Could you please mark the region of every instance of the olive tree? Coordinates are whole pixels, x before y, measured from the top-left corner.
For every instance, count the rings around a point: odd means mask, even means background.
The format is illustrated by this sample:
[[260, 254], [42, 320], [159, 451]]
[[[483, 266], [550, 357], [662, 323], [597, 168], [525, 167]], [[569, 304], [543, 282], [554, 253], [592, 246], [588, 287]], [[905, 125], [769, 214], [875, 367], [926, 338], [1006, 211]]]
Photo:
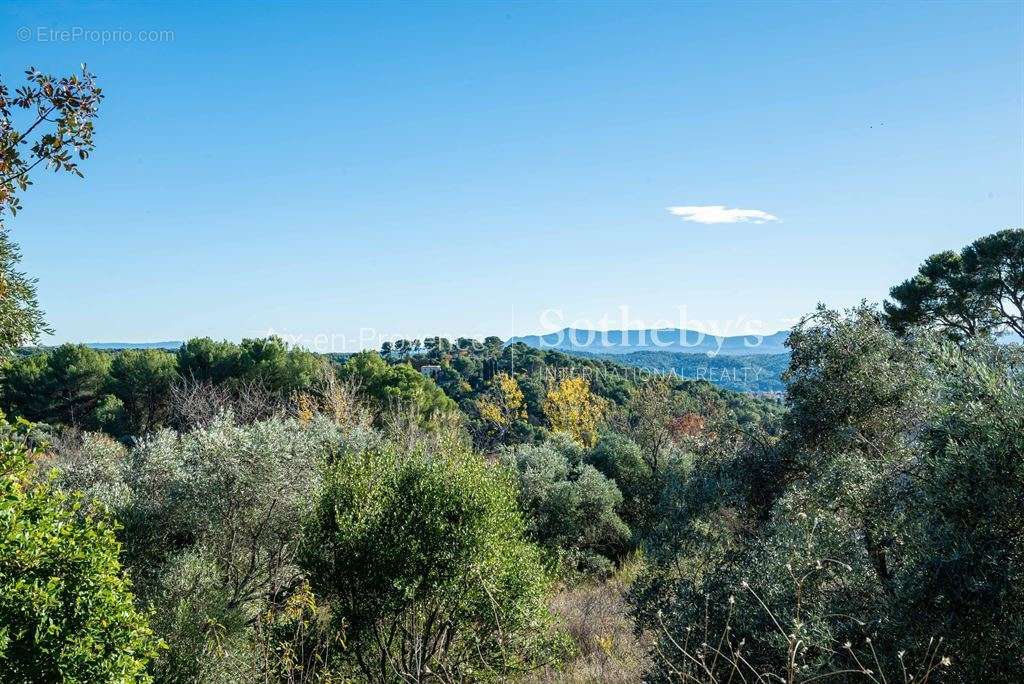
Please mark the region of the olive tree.
[[252, 659], [259, 619], [267, 611], [282, 607], [305, 584], [296, 560], [301, 520], [317, 490], [322, 467], [341, 449], [345, 437], [334, 424], [318, 417], [306, 423], [277, 419], [239, 426], [227, 415], [183, 435], [164, 429], [128, 449], [97, 435], [84, 435], [79, 442], [62, 444], [54, 463], [62, 470], [61, 481], [89, 487], [87, 492], [108, 502], [123, 524], [124, 558], [142, 601], [154, 604], [153, 628], [170, 646], [155, 668], [160, 677], [176, 681], [216, 681]]

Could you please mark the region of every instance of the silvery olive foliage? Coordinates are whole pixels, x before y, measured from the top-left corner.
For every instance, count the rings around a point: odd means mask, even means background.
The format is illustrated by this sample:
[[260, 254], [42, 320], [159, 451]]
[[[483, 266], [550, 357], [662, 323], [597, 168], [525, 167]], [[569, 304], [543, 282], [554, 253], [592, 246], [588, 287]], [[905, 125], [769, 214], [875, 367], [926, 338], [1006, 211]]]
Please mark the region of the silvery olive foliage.
[[958, 345], [941, 336], [896, 337], [875, 308], [865, 306], [843, 313], [822, 309], [793, 330], [786, 427], [778, 442], [700, 458], [669, 487], [651, 568], [634, 587], [632, 600], [641, 623], [660, 634], [657, 678], [676, 681], [693, 662], [694, 644], [680, 650], [675, 643], [711, 626], [714, 639], [728, 625], [720, 673], [700, 673], [699, 681], [726, 681], [738, 651], [759, 675], [799, 681], [825, 676], [867, 681], [917, 662], [932, 680], [946, 676], [971, 681], [1014, 681], [1021, 661], [1024, 553], [1021, 537], [1021, 493], [1024, 489], [1024, 357], [1019, 346], [1001, 346], [979, 339]]
[[518, 485], [519, 501], [527, 515], [529, 532], [540, 544], [562, 557], [571, 567], [600, 572], [610, 572], [613, 559], [621, 557], [628, 548], [631, 538], [630, 530], [617, 513], [623, 502], [623, 497], [615, 482], [582, 460], [582, 450], [565, 436], [556, 435], [552, 442], [540, 445], [520, 446], [506, 450], [501, 457], [501, 462], [514, 476]]
[[[102, 436], [84, 435], [77, 444], [67, 445], [53, 458], [64, 483], [83, 489], [113, 509], [122, 523], [125, 564], [130, 569], [140, 600], [156, 607], [153, 627], [170, 648], [156, 665], [161, 678], [212, 681], [225, 678], [238, 667], [238, 657], [252, 648], [255, 619], [271, 605], [284, 601], [304, 584], [295, 560], [301, 522], [319, 486], [324, 465], [346, 449], [346, 437], [335, 423], [317, 416], [307, 422], [277, 419], [237, 426], [227, 414], [207, 426], [182, 435], [166, 429], [127, 449]], [[355, 446], [366, 444], [368, 436], [355, 436]]]

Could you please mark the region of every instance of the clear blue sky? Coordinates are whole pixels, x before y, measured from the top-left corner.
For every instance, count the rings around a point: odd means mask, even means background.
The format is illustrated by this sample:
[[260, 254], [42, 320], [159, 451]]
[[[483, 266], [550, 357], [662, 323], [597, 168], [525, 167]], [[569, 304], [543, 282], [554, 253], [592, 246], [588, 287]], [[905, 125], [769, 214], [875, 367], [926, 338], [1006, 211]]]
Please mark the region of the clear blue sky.
[[[31, 2], [0, 5], [0, 74], [10, 83], [29, 65], [64, 73], [86, 60], [105, 89], [95, 153], [85, 167], [86, 179], [45, 175], [23, 198], [24, 210], [10, 223], [56, 335], [47, 341], [159, 341], [205, 335], [234, 340], [267, 332], [357, 338], [362, 327], [384, 334], [507, 335], [539, 331], [541, 311], [560, 308], [564, 322], [616, 321], [625, 305], [632, 323], [677, 321], [684, 306], [690, 322], [758, 321], [774, 330], [822, 302], [838, 307], [880, 298], [929, 254], [1023, 222], [1024, 6], [1021, 2], [901, 3], [606, 3], [92, 4]], [[779, 221], [719, 223], [689, 222], [666, 207], [716, 206], [764, 211]], [[155, 43], [138, 40], [138, 31], [173, 32]], [[91, 33], [66, 41], [51, 28]], [[98, 31], [129, 32], [103, 43]]]

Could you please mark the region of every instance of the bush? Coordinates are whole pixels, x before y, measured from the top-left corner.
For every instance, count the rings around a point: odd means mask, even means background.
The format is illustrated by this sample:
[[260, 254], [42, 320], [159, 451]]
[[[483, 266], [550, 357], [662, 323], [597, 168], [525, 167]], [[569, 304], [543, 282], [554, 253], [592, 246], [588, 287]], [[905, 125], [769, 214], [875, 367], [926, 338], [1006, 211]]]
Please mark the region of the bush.
[[229, 416], [183, 435], [165, 429], [128, 451], [98, 434], [63, 443], [55, 461], [63, 468], [62, 481], [79, 483], [94, 482], [89, 492], [106, 500], [117, 512], [124, 526], [125, 559], [143, 601], [152, 603], [156, 609], [152, 626], [171, 648], [155, 667], [161, 677], [177, 681], [212, 680], [238, 666], [238, 660], [254, 648], [253, 626], [258, 616], [301, 586], [301, 574], [294, 562], [302, 516], [309, 506], [324, 464], [340, 450], [345, 436], [331, 423], [317, 417], [306, 424], [291, 420], [273, 420], [242, 426], [233, 424]]
[[545, 547], [563, 555], [570, 565], [581, 570], [603, 573], [611, 570], [611, 561], [620, 557], [628, 550], [631, 537], [630, 531], [617, 512], [624, 499], [614, 483], [593, 467], [581, 462], [579, 447], [564, 437], [544, 445], [520, 447], [502, 454], [502, 463], [514, 473], [519, 485], [519, 501], [527, 515], [527, 526], [531, 535]]
[[32, 454], [26, 445], [24, 430], [4, 423], [0, 425], [0, 679], [12, 682], [95, 681], [114, 682], [148, 681], [147, 662], [156, 654], [158, 643], [148, 626], [146, 616], [135, 608], [130, 582], [123, 576], [118, 558], [121, 548], [115, 537], [114, 525], [104, 511], [88, 506], [79, 495], [67, 494], [55, 488], [51, 480], [33, 481]]
[[661, 493], [662, 476], [657, 478], [643, 457], [639, 446], [627, 437], [618, 433], [608, 432], [601, 435], [594, 449], [585, 459], [605, 476], [615, 482], [623, 497], [621, 512], [622, 518], [638, 537], [646, 535], [654, 524], [657, 506]]
[[[793, 331], [785, 434], [765, 448], [743, 447], [733, 455], [701, 456], [669, 486], [649, 571], [634, 588], [631, 598], [641, 625], [660, 631], [666, 678], [685, 670], [695, 652], [674, 646], [688, 627], [729, 624], [731, 645], [744, 641], [744, 658], [757, 669], [786, 679], [796, 657], [802, 676], [818, 676], [846, 668], [861, 669], [856, 652], [837, 645], [873, 643], [870, 656], [875, 670], [900, 673], [904, 658], [936, 657], [933, 639], [943, 638], [943, 654], [952, 657], [949, 675], [963, 681], [1016, 681], [1022, 660], [1024, 594], [1020, 584], [1024, 555], [1020, 537], [1024, 417], [1024, 356], [1020, 349], [976, 341], [960, 347], [926, 337], [901, 339], [885, 328], [876, 310], [864, 306], [845, 314], [822, 310]], [[729, 597], [757, 598], [733, 609]]]
[[345, 628], [346, 645], [341, 659], [364, 678], [374, 681], [420, 681], [431, 672], [443, 680], [501, 679], [529, 669], [550, 656], [548, 617], [544, 604], [548, 581], [537, 549], [525, 540], [523, 523], [517, 509], [514, 489], [501, 470], [494, 469], [460, 446], [450, 444], [429, 452], [417, 448], [408, 453], [384, 446], [346, 454], [331, 467], [313, 513], [306, 522], [302, 558], [315, 591], [333, 601], [337, 626]]
[[[341, 369], [339, 373], [342, 379], [355, 385], [374, 410], [380, 413], [412, 410], [425, 425], [445, 413], [456, 410], [456, 404], [431, 380], [406, 363], [390, 365], [374, 352], [362, 352], [352, 356]], [[383, 416], [378, 415], [378, 425], [385, 423]]]

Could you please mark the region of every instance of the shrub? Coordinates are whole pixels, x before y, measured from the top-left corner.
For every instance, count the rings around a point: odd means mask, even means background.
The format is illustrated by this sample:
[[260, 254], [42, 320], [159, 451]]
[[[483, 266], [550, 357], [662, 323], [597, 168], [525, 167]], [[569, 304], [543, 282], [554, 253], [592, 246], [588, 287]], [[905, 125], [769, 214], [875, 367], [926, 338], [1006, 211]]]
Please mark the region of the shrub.
[[253, 626], [257, 617], [276, 602], [285, 600], [303, 581], [294, 561], [302, 515], [308, 509], [324, 463], [341, 449], [344, 436], [332, 423], [317, 417], [305, 424], [292, 420], [273, 420], [241, 426], [224, 416], [207, 426], [181, 435], [165, 429], [128, 451], [100, 436], [90, 435], [66, 445], [55, 456], [62, 469], [65, 482], [95, 482], [89, 492], [106, 499], [122, 519], [126, 561], [142, 599], [156, 606], [153, 627], [171, 647], [155, 668], [161, 677], [176, 680], [212, 680], [238, 666], [237, 661], [254, 648]]
[[490, 468], [477, 456], [451, 443], [428, 452], [420, 448], [407, 452], [384, 446], [344, 455], [330, 469], [322, 492], [306, 524], [302, 558], [314, 590], [333, 601], [337, 624], [344, 626], [347, 641], [341, 659], [371, 681], [420, 681], [432, 673], [443, 680], [499, 679], [527, 670], [550, 656], [548, 618], [544, 603], [548, 582], [537, 548], [526, 541], [513, 487], [501, 470]]
[[[630, 531], [617, 512], [623, 501], [622, 495], [614, 483], [593, 467], [580, 462], [580, 453], [574, 443], [563, 437], [547, 444], [536, 446], [523, 446], [503, 454], [501, 462], [514, 473], [519, 485], [519, 501], [527, 515], [527, 524], [530, 534], [545, 547], [562, 554], [572, 566], [585, 570], [607, 573], [611, 568], [611, 560], [620, 557], [628, 548], [631, 536]], [[561, 442], [562, 449], [555, 448]]]
[[657, 478], [643, 457], [639, 446], [626, 436], [611, 431], [601, 435], [594, 449], [585, 459], [605, 476], [615, 482], [623, 497], [621, 512], [622, 518], [636, 535], [645, 535], [655, 522], [657, 504], [660, 497], [664, 474]]
[[80, 496], [56, 490], [51, 479], [33, 482], [32, 454], [26, 445], [24, 430], [2, 423], [0, 441], [0, 676], [6, 682], [94, 681], [117, 682], [150, 681], [146, 673], [147, 661], [155, 655], [159, 644], [148, 627], [146, 616], [134, 607], [130, 582], [123, 576], [118, 558], [120, 551], [112, 521], [103, 510], [86, 505]]
[[[743, 448], [734, 455], [703, 456], [670, 485], [651, 557], [654, 562], [631, 595], [639, 621], [647, 628], [664, 627], [660, 647], [668, 654], [666, 676], [682, 671], [694, 653], [673, 645], [693, 625], [730, 624], [730, 639], [745, 640], [744, 658], [756, 668], [785, 678], [795, 656], [789, 635], [796, 635], [801, 676], [816, 676], [847, 668], [861, 669], [855, 653], [835, 645], [873, 640], [872, 663], [890, 673], [902, 671], [901, 650], [918, 658], [935, 651], [930, 640], [941, 637], [952, 664], [948, 674], [963, 681], [1016, 681], [1021, 661], [1024, 549], [1021, 543], [1020, 493], [1024, 488], [1022, 350], [976, 341], [959, 346], [925, 337], [901, 339], [885, 328], [877, 311], [862, 306], [845, 315], [823, 310], [793, 331], [785, 434], [767, 449]], [[755, 610], [730, 611], [729, 596], [745, 594], [744, 579], [757, 591]]]

